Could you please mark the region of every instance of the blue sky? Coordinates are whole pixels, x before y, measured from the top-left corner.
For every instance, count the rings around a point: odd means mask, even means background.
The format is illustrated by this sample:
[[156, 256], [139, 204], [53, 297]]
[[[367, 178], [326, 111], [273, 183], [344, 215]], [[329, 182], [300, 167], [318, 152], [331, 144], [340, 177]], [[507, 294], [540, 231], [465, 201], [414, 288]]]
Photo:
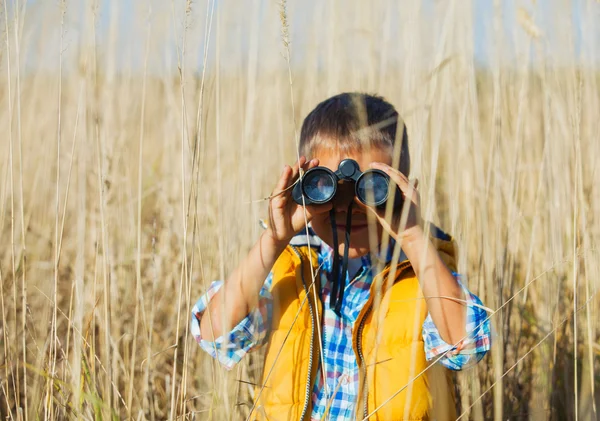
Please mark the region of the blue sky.
[[[320, 68], [327, 67], [332, 51], [343, 61], [359, 67], [369, 65], [368, 59], [385, 56], [385, 63], [402, 63], [411, 44], [420, 51], [419, 59], [426, 66], [434, 65], [441, 41], [446, 35], [446, 54], [470, 55], [480, 67], [490, 65], [500, 58], [503, 64], [544, 61], [556, 65], [579, 63], [599, 65], [600, 15], [600, 2], [592, 0], [557, 1], [501, 1], [496, 9], [492, 0], [421, 1], [373, 1], [367, 10], [362, 1], [339, 1], [298, 0], [287, 1], [294, 67], [301, 68], [306, 60], [317, 60]], [[66, 63], [77, 58], [78, 51], [95, 43], [101, 61], [116, 71], [137, 71], [142, 68], [147, 31], [150, 27], [150, 70], [160, 73], [171, 73], [177, 70], [177, 47], [181, 48], [186, 0], [99, 0], [95, 20], [90, 12], [92, 1], [67, 1], [64, 58]], [[243, 68], [252, 50], [264, 67], [277, 66], [282, 54], [277, 0], [220, 0], [215, 2], [211, 40], [213, 52], [218, 38], [224, 70]], [[26, 69], [57, 69], [60, 26], [59, 1], [28, 0], [26, 4], [22, 46]], [[201, 69], [206, 29], [206, 11], [213, 1], [193, 1], [187, 21], [187, 67], [193, 71]], [[414, 32], [405, 29], [413, 23], [414, 15], [418, 16], [418, 27]], [[541, 33], [537, 39], [531, 37], [532, 30]], [[499, 22], [498, 31], [494, 29], [494, 22]], [[97, 31], [91, 31], [93, 21]]]

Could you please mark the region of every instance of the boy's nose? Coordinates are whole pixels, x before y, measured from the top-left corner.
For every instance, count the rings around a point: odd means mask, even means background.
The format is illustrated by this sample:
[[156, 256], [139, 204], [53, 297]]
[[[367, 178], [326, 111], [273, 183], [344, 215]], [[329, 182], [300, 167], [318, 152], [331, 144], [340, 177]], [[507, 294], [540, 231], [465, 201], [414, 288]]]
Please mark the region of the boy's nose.
[[347, 211], [350, 204], [354, 199], [354, 183], [346, 182], [342, 182], [344, 183], [339, 183], [335, 197], [334, 196], [333, 206], [336, 212]]

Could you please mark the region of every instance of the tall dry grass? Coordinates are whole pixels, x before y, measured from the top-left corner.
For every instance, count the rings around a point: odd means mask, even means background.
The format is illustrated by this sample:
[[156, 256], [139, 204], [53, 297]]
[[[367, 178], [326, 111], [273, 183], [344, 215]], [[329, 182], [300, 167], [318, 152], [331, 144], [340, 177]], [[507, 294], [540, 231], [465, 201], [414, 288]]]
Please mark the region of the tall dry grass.
[[227, 374], [196, 346], [188, 331], [190, 307], [212, 280], [224, 278], [257, 237], [266, 205], [258, 200], [269, 193], [282, 165], [295, 157], [294, 125], [319, 101], [343, 90], [378, 92], [395, 104], [408, 123], [414, 176], [420, 179], [425, 215], [453, 234], [460, 245], [460, 272], [468, 275], [468, 284], [493, 310], [494, 350], [476, 368], [458, 374], [457, 387], [462, 419], [598, 419], [599, 390], [600, 184], [600, 70], [598, 66], [598, 2], [552, 3], [551, 12], [533, 2], [518, 8], [499, 2], [303, 2], [288, 3], [289, 52], [281, 41], [279, 7], [271, 2], [137, 2], [29, 2], [2, 2], [3, 47], [0, 51], [0, 280], [1, 292], [0, 413], [4, 419], [238, 419], [249, 410], [248, 391], [253, 367], [246, 364]]

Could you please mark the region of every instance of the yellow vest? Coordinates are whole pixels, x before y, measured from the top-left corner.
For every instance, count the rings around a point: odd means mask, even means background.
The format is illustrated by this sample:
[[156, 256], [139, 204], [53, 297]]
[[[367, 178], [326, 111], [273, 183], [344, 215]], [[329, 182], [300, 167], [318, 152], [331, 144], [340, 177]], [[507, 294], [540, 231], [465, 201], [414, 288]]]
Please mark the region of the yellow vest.
[[[409, 262], [404, 260], [395, 269], [394, 282], [390, 284], [390, 266], [386, 267], [373, 281], [369, 300], [361, 311], [353, 328], [353, 347], [360, 370], [359, 402], [357, 402], [357, 421], [369, 416], [368, 420], [452, 420], [456, 418], [451, 372], [437, 363], [428, 369], [421, 330], [427, 314], [427, 307], [419, 283]], [[309, 254], [308, 247], [288, 246], [274, 265], [272, 289], [273, 303], [272, 325], [261, 382], [265, 387], [255, 389], [252, 420], [309, 420], [312, 409], [311, 397], [320, 359], [320, 337], [322, 322], [322, 312], [320, 276], [315, 273], [314, 286], [311, 271], [317, 268], [317, 256], [313, 247]], [[453, 242], [434, 238], [433, 242], [449, 269], [455, 270]], [[383, 292], [377, 301], [378, 290]]]

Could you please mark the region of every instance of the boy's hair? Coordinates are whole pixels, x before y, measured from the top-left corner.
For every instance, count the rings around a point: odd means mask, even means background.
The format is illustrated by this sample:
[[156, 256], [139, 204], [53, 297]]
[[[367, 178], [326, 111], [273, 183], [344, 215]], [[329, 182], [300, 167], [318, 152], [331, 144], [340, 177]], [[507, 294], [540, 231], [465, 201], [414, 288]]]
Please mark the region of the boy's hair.
[[[408, 176], [410, 169], [410, 158], [408, 146], [408, 139], [405, 125], [395, 108], [381, 97], [362, 93], [342, 93], [325, 100], [315, 107], [304, 120], [300, 134], [299, 153], [310, 158], [318, 150], [322, 148], [333, 148], [338, 150], [342, 153], [356, 152], [361, 153], [372, 148], [389, 149], [390, 155], [394, 152], [397, 134], [401, 142], [400, 153], [399, 170]], [[397, 133], [397, 126], [401, 126], [401, 133]]]

